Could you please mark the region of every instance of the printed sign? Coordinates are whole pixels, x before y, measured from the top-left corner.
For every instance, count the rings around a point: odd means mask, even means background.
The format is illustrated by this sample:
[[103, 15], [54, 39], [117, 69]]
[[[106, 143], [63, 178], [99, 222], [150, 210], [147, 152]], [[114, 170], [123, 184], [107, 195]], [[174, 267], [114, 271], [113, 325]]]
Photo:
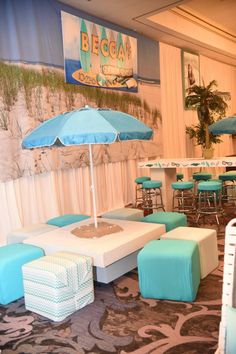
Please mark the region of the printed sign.
[[137, 92], [137, 39], [127, 35], [69, 14], [61, 11], [62, 22], [63, 42], [65, 65], [65, 74], [66, 82], [76, 84], [115, 89], [126, 91]]

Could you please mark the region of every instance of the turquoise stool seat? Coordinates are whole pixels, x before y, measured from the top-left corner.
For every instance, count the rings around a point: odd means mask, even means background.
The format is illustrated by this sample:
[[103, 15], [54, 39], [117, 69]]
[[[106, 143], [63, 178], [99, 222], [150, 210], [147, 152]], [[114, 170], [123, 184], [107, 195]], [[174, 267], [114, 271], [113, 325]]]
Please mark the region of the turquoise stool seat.
[[187, 181], [182, 182], [178, 181], [179, 182], [173, 182], [171, 185], [173, 189], [178, 190], [187, 190], [193, 188], [194, 184], [193, 186], [193, 182]]
[[200, 182], [198, 185], [198, 191], [220, 191], [222, 188], [222, 183], [215, 181], [209, 181], [205, 182]]
[[178, 181], [182, 181], [184, 177], [184, 174], [182, 173], [177, 173], [176, 176], [176, 180]]
[[143, 189], [147, 189], [158, 188], [162, 187], [162, 182], [157, 180], [151, 180], [147, 181], [144, 181], [142, 185], [143, 187]]
[[207, 181], [212, 178], [212, 174], [208, 173], [201, 172], [197, 173], [194, 173], [192, 177], [195, 181]]
[[200, 269], [199, 252], [197, 242], [193, 241], [179, 240], [156, 240], [148, 242], [138, 254], [138, 270], [139, 284], [141, 295], [145, 298], [163, 299], [181, 301], [194, 301], [196, 297], [200, 281]]
[[12, 244], [0, 247], [0, 304], [5, 305], [20, 298], [24, 296], [23, 283], [22, 269], [21, 269], [23, 265], [31, 261], [44, 256], [44, 252], [41, 248], [31, 245], [19, 243], [20, 244]]
[[221, 174], [218, 176], [221, 181], [235, 181], [236, 179], [236, 171], [229, 171], [227, 172], [226, 172], [222, 174]]
[[166, 232], [170, 231], [171, 230], [180, 226], [187, 226], [187, 217], [184, 213], [172, 212], [157, 212], [152, 214], [151, 214], [142, 218], [141, 221], [144, 222], [155, 223], [160, 224], [164, 224], [166, 228]]
[[135, 179], [135, 183], [138, 184], [142, 184], [143, 182], [151, 180], [151, 178], [147, 176], [141, 176], [143, 177], [138, 177]]
[[80, 214], [66, 214], [50, 219], [45, 223], [52, 225], [59, 227], [63, 227], [77, 222], [79, 222], [87, 219], [91, 217], [86, 215]]

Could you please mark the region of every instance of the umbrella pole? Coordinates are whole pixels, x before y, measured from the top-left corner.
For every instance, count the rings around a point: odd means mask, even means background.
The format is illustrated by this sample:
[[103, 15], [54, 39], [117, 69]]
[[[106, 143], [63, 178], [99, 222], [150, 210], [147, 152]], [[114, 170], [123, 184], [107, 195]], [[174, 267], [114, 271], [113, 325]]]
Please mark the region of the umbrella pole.
[[97, 216], [96, 199], [95, 191], [94, 178], [94, 172], [93, 161], [92, 150], [92, 146], [93, 145], [89, 144], [89, 152], [90, 166], [91, 184], [92, 199], [93, 205], [93, 213], [95, 228], [97, 228]]

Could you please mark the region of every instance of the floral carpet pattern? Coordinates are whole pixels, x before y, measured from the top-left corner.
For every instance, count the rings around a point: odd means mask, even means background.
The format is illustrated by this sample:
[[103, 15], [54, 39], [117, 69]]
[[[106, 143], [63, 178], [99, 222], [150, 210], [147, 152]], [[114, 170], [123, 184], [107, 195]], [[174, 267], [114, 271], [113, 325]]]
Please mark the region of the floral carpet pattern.
[[[26, 310], [23, 298], [8, 305], [0, 307], [0, 347], [2, 354], [41, 354], [45, 353], [74, 354], [98, 353], [105, 354], [111, 353], [132, 354], [211, 354], [216, 352], [220, 319], [223, 264], [223, 255], [225, 224], [225, 220], [218, 230], [218, 241], [220, 262], [218, 268], [204, 279], [201, 282], [196, 301], [191, 303], [148, 299], [142, 298], [139, 291], [137, 270], [128, 273], [109, 285], [95, 283], [95, 301], [91, 304], [73, 314], [61, 322], [53, 322], [41, 316]], [[212, 224], [203, 226], [217, 229], [216, 225]]]

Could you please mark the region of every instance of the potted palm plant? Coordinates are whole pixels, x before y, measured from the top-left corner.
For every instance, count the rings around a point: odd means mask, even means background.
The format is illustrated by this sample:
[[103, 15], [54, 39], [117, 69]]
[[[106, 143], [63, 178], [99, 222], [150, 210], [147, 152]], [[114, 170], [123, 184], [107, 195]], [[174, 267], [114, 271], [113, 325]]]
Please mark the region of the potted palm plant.
[[199, 122], [198, 124], [186, 127], [186, 132], [191, 139], [195, 138], [196, 144], [202, 146], [203, 154], [203, 158], [212, 158], [214, 149], [212, 145], [221, 142], [219, 136], [209, 133], [208, 126], [216, 121], [221, 119], [225, 116], [228, 105], [227, 105], [226, 101], [230, 99], [230, 93], [216, 90], [217, 83], [214, 79], [206, 86], [203, 81], [203, 85], [194, 85], [187, 89], [187, 94], [185, 101], [186, 108], [196, 109]]

